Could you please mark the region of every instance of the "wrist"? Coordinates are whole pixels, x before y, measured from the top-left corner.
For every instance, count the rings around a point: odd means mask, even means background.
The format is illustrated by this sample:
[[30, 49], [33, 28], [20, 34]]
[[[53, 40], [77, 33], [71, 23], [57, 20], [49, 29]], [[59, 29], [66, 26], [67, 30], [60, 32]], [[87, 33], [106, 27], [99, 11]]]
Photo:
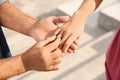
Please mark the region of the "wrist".
[[84, 15], [82, 11], [76, 11], [72, 17], [70, 21], [72, 24], [79, 25], [84, 25], [86, 21], [88, 16], [86, 15]]
[[26, 52], [22, 54], [21, 57], [22, 62], [25, 72], [32, 70], [32, 66], [34, 66], [30, 64], [32, 63], [30, 60], [28, 56], [30, 55], [25, 53], [29, 53], [27, 52]]
[[19, 54], [16, 58], [17, 61], [15, 62], [18, 63], [19, 67], [18, 65], [18, 70], [16, 71], [22, 71], [19, 73], [25, 73], [26, 71], [26, 70], [24, 66], [22, 58], [22, 53], [20, 56]]
[[36, 19], [31, 18], [25, 21], [27, 22], [23, 25], [25, 26], [22, 31], [24, 31], [21, 33], [25, 33], [24, 34], [29, 36], [32, 37], [32, 29], [37, 21]]
[[29, 32], [29, 36], [33, 38], [37, 41], [44, 40], [45, 36], [44, 36], [46, 33], [47, 32], [43, 30], [44, 25], [42, 24], [41, 23], [38, 19], [29, 29], [28, 32], [29, 30], [28, 34]]
[[73, 16], [73, 18], [78, 19], [81, 21], [81, 20], [86, 21], [86, 20], [88, 16], [88, 15], [83, 12], [85, 11], [76, 11]]
[[[36, 20], [36, 22], [34, 22], [28, 30], [28, 35], [36, 40], [36, 39], [38, 36], [37, 37], [37, 32], [40, 32], [38, 31], [42, 32], [40, 31], [42, 29], [37, 30], [39, 29], [36, 29], [36, 26], [38, 26], [39, 20]], [[39, 35], [40, 35], [40, 34], [39, 33]]]

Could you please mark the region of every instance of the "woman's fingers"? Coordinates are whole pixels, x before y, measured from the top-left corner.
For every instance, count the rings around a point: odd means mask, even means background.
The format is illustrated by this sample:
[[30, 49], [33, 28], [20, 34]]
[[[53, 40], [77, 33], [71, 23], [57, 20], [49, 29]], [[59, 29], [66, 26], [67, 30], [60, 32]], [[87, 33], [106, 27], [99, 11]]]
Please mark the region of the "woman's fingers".
[[73, 53], [74, 51], [70, 48], [66, 51], [69, 53]]
[[61, 32], [62, 35], [61, 40], [62, 38], [61, 43], [64, 43], [68, 38], [69, 37], [71, 36], [71, 32], [65, 32], [62, 34]]
[[74, 35], [72, 35], [69, 37], [68, 38], [64, 44], [63, 48], [62, 49], [62, 50], [65, 54], [72, 43], [73, 43], [76, 38]]
[[78, 44], [77, 46], [74, 42], [70, 45], [69, 49], [70, 47], [73, 51], [77, 49], [78, 48]]
[[77, 48], [78, 48], [78, 45], [73, 42], [69, 48], [68, 48], [67, 52], [71, 53], [75, 53]]
[[61, 42], [59, 46], [60, 49], [63, 49], [64, 44], [69, 37], [70, 35], [70, 33], [62, 32], [59, 33], [61, 34], [57, 35], [61, 37]]
[[69, 53], [75, 53], [77, 48], [79, 47], [81, 37], [80, 36], [75, 40], [74, 41], [71, 45], [68, 50]]
[[74, 42], [75, 44], [79, 46], [80, 44], [81, 36], [77, 37], [77, 38]]

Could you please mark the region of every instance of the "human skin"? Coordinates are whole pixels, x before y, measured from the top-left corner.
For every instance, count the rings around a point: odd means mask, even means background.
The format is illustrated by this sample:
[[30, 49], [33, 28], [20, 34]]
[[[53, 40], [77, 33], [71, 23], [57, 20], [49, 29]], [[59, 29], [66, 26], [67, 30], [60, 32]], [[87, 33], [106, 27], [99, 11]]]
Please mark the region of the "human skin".
[[[58, 27], [56, 24], [61, 23], [66, 23], [69, 19], [69, 17], [67, 16], [58, 16], [60, 17], [52, 16], [41, 20], [37, 20], [25, 14], [12, 5], [10, 2], [6, 2], [1, 5], [0, 6], [0, 24], [1, 24], [5, 27], [16, 31], [29, 36], [34, 38], [36, 41], [40, 41], [43, 40], [48, 37], [55, 34], [56, 32], [54, 31], [57, 31]], [[79, 45], [73, 44], [74, 45], [78, 46]], [[76, 42], [77, 44], [77, 41]]]
[[[38, 41], [43, 40], [48, 37], [52, 35], [52, 32], [57, 28], [59, 27], [55, 24], [60, 23], [64, 23], [68, 21], [69, 19], [69, 17], [67, 16], [62, 16], [58, 17], [52, 16], [44, 19], [38, 20], [31, 17], [25, 14], [12, 5], [10, 2], [4, 2], [4, 3], [0, 5], [0, 24], [7, 28], [14, 30], [21, 33], [29, 36], [34, 38], [34, 39]], [[38, 37], [40, 36], [42, 35], [42, 37]]]
[[80, 42], [81, 37], [84, 31], [84, 27], [87, 19], [89, 15], [95, 11], [101, 3], [103, 1], [101, 0], [84, 0], [82, 4], [79, 8], [73, 15], [69, 21], [64, 25], [63, 24], [63, 28], [62, 26], [61, 29], [58, 35], [61, 35], [62, 37], [62, 39], [60, 47], [61, 48], [63, 53], [66, 53], [67, 51], [72, 52], [77, 49], [78, 46]]
[[[51, 47], [49, 46], [53, 46], [53, 45], [48, 46], [50, 47], [44, 47], [49, 44], [47, 44], [42, 47], [39, 46], [39, 44], [43, 44], [45, 42], [42, 40], [46, 40], [47, 37], [54, 35], [52, 32], [56, 30], [58, 27], [56, 25], [57, 23], [61, 23], [66, 22], [70, 19], [69, 18], [65, 16], [57, 17], [54, 16], [46, 18], [41, 20], [37, 20], [23, 13], [12, 5], [10, 2], [6, 2], [0, 5], [0, 24], [7, 28], [11, 29], [16, 31], [34, 38], [37, 42], [34, 46], [27, 51], [19, 55], [12, 57], [0, 60], [0, 80], [5, 79], [9, 77], [17, 75], [25, 72], [32, 69], [37, 70], [41, 70], [46, 71], [53, 70], [58, 67], [57, 62], [59, 63], [60, 61], [60, 55], [57, 54], [61, 53], [60, 48], [59, 50], [57, 45], [56, 49], [53, 50], [55, 51], [48, 51]], [[49, 59], [53, 56], [54, 58], [54, 56], [56, 57], [54, 61], [56, 61], [56, 67], [54, 69], [50, 68], [49, 67], [50, 67], [49, 63], [47, 64], [45, 63], [50, 62], [51, 62], [51, 59]], [[54, 46], [58, 44], [58, 39], [57, 42], [55, 40]], [[35, 64], [31, 64], [33, 68], [29, 68], [31, 67], [29, 66], [31, 62]], [[31, 60], [30, 59], [30, 63], [27, 59], [29, 58], [26, 56], [29, 56]], [[38, 66], [38, 61], [40, 66], [41, 64], [41, 68], [39, 65], [40, 68], [36, 67]], [[49, 53], [53, 53], [52, 55]], [[41, 41], [43, 42], [38, 42]], [[41, 53], [41, 57], [40, 55]], [[47, 65], [48, 67], [46, 67]], [[41, 36], [43, 37], [40, 37]], [[42, 55], [43, 54], [45, 55]], [[46, 60], [47, 59], [49, 60]]]
[[61, 40], [60, 38], [56, 38], [56, 36], [51, 36], [53, 37], [49, 37], [46, 39], [37, 43], [34, 45], [29, 49], [25, 52], [19, 55], [12, 57], [0, 60], [0, 80], [3, 80], [13, 76], [21, 74], [31, 70], [44, 71], [48, 71], [57, 70], [59, 69], [59, 65], [61, 62], [61, 51], [62, 50], [58, 49], [59, 44]]

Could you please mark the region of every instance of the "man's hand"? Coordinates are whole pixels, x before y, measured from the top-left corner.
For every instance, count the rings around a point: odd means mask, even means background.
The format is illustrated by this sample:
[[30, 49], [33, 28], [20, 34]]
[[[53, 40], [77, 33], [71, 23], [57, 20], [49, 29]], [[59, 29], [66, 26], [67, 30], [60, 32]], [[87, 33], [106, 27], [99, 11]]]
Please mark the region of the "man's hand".
[[22, 55], [23, 63], [25, 67], [25, 68], [27, 71], [30, 70], [46, 71], [56, 70], [60, 68], [59, 67], [58, 65], [59, 65], [61, 61], [61, 50], [59, 49], [58, 48], [60, 41], [61, 41], [60, 38], [55, 39], [57, 38], [54, 36], [52, 37], [50, 37], [46, 39], [43, 41], [39, 42], [27, 51]]
[[46, 18], [39, 21], [38, 21], [31, 26], [33, 27], [30, 27], [29, 32], [30, 36], [32, 36], [36, 41], [40, 41], [45, 39], [50, 36], [54, 35], [55, 30], [58, 28], [57, 24], [60, 23], [66, 23], [69, 19], [69, 17], [67, 16], [62, 16], [58, 17], [52, 16], [47, 18]]
[[56, 38], [55, 36], [51, 37], [50, 37], [42, 41], [37, 43], [32, 47], [28, 50], [22, 54], [18, 55], [13, 57], [7, 58], [0, 60], [0, 80], [3, 80], [13, 76], [21, 74], [26, 72], [27, 71], [31, 70], [46, 71], [56, 70], [59, 69], [59, 65], [61, 62], [61, 51], [62, 50], [58, 49], [59, 44], [61, 40], [60, 38]]
[[52, 35], [53, 31], [57, 28], [56, 24], [59, 23], [64, 23], [68, 21], [69, 19], [68, 15], [67, 17], [65, 16], [56, 17], [54, 16], [43, 19], [39, 21], [25, 14], [19, 10], [13, 5], [9, 2], [4, 2], [4, 3], [0, 5], [0, 24], [5, 27], [16, 31], [21, 33], [32, 37], [36, 40], [38, 41], [43, 40], [47, 37], [51, 35]]

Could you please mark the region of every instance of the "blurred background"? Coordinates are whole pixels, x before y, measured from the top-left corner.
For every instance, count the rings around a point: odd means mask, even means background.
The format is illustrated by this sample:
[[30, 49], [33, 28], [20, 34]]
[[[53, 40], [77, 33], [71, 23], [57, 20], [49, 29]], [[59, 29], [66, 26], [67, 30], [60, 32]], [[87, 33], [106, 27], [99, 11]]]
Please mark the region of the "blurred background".
[[[8, 79], [9, 80], [106, 80], [105, 77], [105, 70], [104, 66], [105, 60], [105, 55], [108, 47], [113, 37], [116, 30], [120, 23], [120, 9], [119, 11], [120, 5], [120, 0], [103, 0], [103, 2], [101, 6], [89, 17], [87, 23], [86, 21], [86, 26], [85, 31], [82, 37], [81, 43], [76, 53], [77, 54], [68, 54], [62, 58], [62, 62], [60, 70], [56, 71], [48, 72], [43, 72], [31, 71], [21, 75]], [[82, 2], [84, 0], [10, 0], [11, 4], [12, 3], [18, 8], [25, 13], [35, 18], [40, 19], [50, 16], [60, 16], [65, 15], [72, 16], [74, 12], [75, 12]], [[23, 52], [33, 45], [35, 43], [34, 39], [33, 39], [29, 37], [18, 33], [8, 29], [4, 28], [5, 35], [7, 39], [9, 45], [13, 56]]]

